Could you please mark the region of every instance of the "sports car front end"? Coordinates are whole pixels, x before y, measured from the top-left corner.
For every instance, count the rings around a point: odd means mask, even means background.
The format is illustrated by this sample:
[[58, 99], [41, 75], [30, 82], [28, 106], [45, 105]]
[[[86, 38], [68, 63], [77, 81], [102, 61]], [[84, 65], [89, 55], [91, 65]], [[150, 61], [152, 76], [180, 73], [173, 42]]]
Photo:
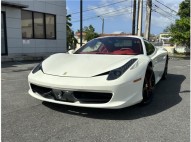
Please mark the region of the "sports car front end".
[[[133, 105], [142, 101], [142, 90], [146, 67], [139, 59], [143, 55], [134, 56], [120, 55], [122, 56], [114, 55], [107, 55], [107, 57], [103, 57], [102, 55], [79, 55], [59, 54], [45, 60], [41, 63], [35, 68], [31, 72], [28, 77], [29, 85], [30, 86], [29, 93], [32, 96], [40, 100], [54, 103], [75, 106], [83, 107], [100, 108], [109, 108], [114, 109], [121, 108]], [[74, 62], [75, 64], [64, 65], [64, 68], [61, 64], [62, 60]], [[102, 57], [104, 59], [103, 63], [99, 62]], [[57, 59], [60, 59], [59, 64]], [[101, 70], [97, 70], [98, 67]], [[59, 73], [61, 69], [62, 73]]]

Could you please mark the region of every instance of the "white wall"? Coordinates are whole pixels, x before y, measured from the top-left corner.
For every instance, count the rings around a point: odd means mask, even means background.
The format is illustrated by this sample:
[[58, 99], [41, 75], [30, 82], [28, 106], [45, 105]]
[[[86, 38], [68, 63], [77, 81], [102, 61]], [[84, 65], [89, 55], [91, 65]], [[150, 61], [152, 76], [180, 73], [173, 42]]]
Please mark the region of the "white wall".
[[175, 48], [176, 52], [181, 53], [190, 53], [190, 49], [188, 47], [182, 46], [176, 46]]
[[38, 56], [50, 54], [58, 52], [66, 52], [66, 1], [64, 0], [49, 1], [43, 0], [39, 1], [35, 0], [25, 1], [24, 0], [16, 1], [7, 0], [5, 1], [21, 4], [27, 5], [30, 7], [24, 9], [34, 11], [53, 14], [57, 15], [56, 16], [56, 40], [40, 39], [32, 39], [26, 40], [22, 39], [21, 22], [21, 9], [17, 8], [9, 7], [2, 6], [2, 7], [1, 11], [5, 11], [6, 13], [7, 38], [8, 54], [8, 56], [15, 55], [33, 55]]
[[[80, 42], [80, 37], [76, 36], [76, 38], [78, 42], [76, 45], [76, 49], [79, 49], [81, 47]], [[86, 44], [87, 42], [88, 41], [83, 38], [85, 37], [82, 37], [82, 45]]]

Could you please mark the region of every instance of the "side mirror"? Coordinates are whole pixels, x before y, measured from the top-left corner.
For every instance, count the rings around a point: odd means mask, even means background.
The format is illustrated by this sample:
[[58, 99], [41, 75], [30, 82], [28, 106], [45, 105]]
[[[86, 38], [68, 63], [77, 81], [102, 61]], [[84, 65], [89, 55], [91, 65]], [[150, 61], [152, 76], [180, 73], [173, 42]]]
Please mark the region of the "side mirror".
[[76, 51], [72, 49], [72, 50], [67, 51], [69, 52], [67, 53], [72, 54]]

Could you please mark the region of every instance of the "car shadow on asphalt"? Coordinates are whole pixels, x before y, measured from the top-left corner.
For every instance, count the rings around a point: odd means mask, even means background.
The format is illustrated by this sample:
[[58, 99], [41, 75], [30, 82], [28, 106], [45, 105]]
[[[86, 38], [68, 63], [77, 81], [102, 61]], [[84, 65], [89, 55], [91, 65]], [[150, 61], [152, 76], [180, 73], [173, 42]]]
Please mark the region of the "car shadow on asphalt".
[[156, 85], [152, 102], [146, 106], [142, 106], [139, 104], [129, 107], [121, 109], [104, 109], [86, 108], [69, 106], [56, 104], [52, 103], [44, 102], [42, 104], [51, 109], [59, 112], [66, 113], [72, 115], [77, 115], [83, 117], [98, 119], [115, 120], [132, 120], [154, 115], [164, 111], [180, 103], [182, 99], [179, 95], [182, 82], [186, 79], [186, 77], [182, 75], [168, 74], [168, 76], [167, 80], [162, 80]]

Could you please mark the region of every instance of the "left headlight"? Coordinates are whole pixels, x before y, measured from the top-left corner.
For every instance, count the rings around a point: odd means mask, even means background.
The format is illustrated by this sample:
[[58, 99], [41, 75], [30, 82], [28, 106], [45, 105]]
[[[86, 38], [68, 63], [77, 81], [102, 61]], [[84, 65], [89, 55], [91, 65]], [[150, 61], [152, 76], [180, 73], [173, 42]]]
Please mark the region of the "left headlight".
[[35, 67], [34, 68], [32, 71], [33, 74], [40, 70], [43, 72], [42, 66], [42, 62], [40, 63]]
[[123, 73], [131, 67], [137, 60], [138, 59], [131, 59], [131, 60], [127, 62], [127, 63], [120, 67], [109, 72], [109, 74], [107, 80], [114, 80], [118, 78], [123, 75]]

